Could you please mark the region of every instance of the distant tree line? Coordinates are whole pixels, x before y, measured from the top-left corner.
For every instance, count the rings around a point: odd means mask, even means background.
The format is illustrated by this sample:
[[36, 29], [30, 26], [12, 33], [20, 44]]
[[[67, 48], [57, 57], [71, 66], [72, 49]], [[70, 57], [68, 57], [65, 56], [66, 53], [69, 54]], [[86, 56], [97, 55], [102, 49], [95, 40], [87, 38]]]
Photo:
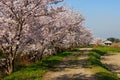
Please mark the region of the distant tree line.
[[119, 43], [120, 41], [120, 39], [118, 38], [110, 37], [106, 39], [108, 40], [115, 43]]

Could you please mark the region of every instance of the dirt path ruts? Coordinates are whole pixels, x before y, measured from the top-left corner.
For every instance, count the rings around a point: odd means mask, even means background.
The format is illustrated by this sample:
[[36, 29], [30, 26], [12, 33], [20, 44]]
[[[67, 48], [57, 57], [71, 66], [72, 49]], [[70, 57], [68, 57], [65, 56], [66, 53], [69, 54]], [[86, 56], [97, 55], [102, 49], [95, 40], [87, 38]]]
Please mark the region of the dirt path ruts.
[[107, 67], [115, 73], [120, 77], [120, 53], [114, 53], [112, 54], [108, 54], [102, 57], [102, 61], [104, 65], [105, 63], [106, 67]]
[[87, 61], [87, 55], [89, 54], [89, 50], [91, 50], [91, 48], [83, 48], [81, 49], [80, 50], [80, 51], [75, 52], [71, 55], [63, 59], [63, 60], [60, 64], [55, 66], [54, 69], [52, 69], [49, 71], [44, 75], [42, 80], [96, 80], [94, 76], [93, 75], [95, 74], [89, 71], [85, 68]]

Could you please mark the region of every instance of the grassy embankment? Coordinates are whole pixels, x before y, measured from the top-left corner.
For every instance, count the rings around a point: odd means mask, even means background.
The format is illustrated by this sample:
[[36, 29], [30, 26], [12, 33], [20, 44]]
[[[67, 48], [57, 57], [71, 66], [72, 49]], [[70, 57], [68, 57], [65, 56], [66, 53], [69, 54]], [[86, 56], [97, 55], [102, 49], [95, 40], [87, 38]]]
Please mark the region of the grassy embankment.
[[101, 80], [120, 80], [120, 79], [117, 75], [112, 72], [102, 64], [100, 60], [101, 56], [105, 55], [103, 54], [112, 53], [116, 53], [120, 52], [120, 49], [118, 48], [104, 47], [103, 46], [94, 48], [93, 49], [89, 55], [89, 59], [88, 66], [89, 66], [91, 71], [95, 72], [97, 77]]
[[55, 65], [60, 63], [63, 58], [73, 53], [71, 52], [73, 51], [67, 51], [65, 52], [60, 53], [57, 55], [53, 56], [49, 58], [45, 58], [41, 61], [38, 62], [31, 65], [26, 68], [24, 68], [18, 71], [13, 73], [9, 76], [6, 77], [2, 80], [41, 80], [42, 76], [44, 73]]

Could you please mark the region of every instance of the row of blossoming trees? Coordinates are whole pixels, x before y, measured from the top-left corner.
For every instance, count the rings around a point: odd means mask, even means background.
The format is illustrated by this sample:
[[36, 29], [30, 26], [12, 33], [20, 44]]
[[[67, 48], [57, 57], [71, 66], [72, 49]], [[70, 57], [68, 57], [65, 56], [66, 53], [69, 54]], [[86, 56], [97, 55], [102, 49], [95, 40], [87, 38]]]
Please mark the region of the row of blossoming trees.
[[[36, 51], [40, 54], [37, 54], [40, 60], [44, 55], [51, 55], [61, 51], [64, 49], [69, 49], [82, 45], [88, 44], [92, 39], [92, 35], [90, 31], [91, 30], [86, 29], [83, 25], [84, 18], [82, 17], [80, 13], [74, 10], [61, 6], [56, 8], [52, 5], [64, 1], [62, 0], [0, 0], [0, 47], [4, 56], [5, 60], [5, 64], [4, 69], [7, 75], [11, 74], [13, 71], [13, 67], [15, 58], [22, 52], [23, 53], [28, 53], [32, 51]], [[31, 54], [36, 54], [34, 53], [33, 53]]]

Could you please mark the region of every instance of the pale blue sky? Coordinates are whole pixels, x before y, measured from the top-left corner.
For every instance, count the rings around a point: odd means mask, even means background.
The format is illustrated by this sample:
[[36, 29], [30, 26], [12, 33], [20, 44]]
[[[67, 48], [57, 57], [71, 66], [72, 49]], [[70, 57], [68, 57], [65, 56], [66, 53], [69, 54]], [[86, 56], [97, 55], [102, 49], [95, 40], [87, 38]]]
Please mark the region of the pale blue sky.
[[69, 6], [72, 7], [80, 12], [85, 18], [86, 19], [85, 22], [86, 27], [87, 27], [92, 30], [95, 36], [97, 37], [104, 38], [104, 39], [108, 37], [115, 37], [120, 38], [120, 0], [64, 0], [63, 4], [64, 2], [64, 4]]

